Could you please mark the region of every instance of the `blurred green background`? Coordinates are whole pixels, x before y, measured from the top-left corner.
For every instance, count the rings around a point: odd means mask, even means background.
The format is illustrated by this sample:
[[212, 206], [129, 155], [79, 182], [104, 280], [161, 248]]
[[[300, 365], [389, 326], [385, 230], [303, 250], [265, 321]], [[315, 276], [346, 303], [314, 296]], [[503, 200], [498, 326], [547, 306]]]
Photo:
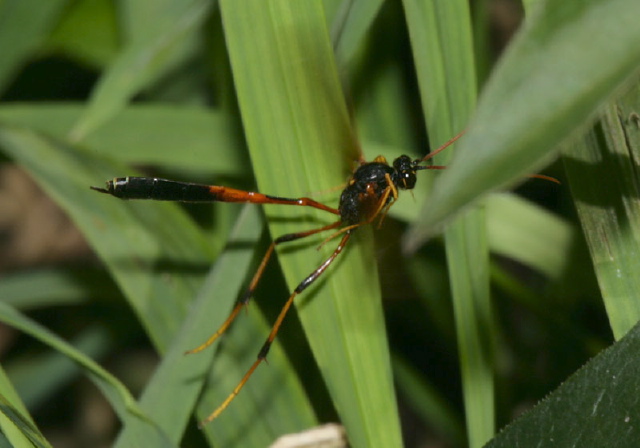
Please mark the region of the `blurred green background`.
[[[532, 446], [549, 437], [562, 446], [583, 437], [605, 447], [609, 434], [624, 432], [618, 446], [633, 446], [637, 430], [623, 425], [634, 408], [635, 331], [623, 338], [638, 320], [637, 248], [638, 75], [640, 36], [632, 21], [639, 9], [635, 1], [521, 2], [507, 0], [449, 1], [215, 1], [0, 0], [0, 250], [1, 434], [3, 446], [269, 446], [277, 437], [328, 422], [342, 422], [351, 446], [480, 447], [527, 410], [534, 410], [492, 441], [490, 446]], [[465, 129], [464, 138], [434, 162], [450, 169], [420, 172], [416, 192], [402, 194], [379, 229], [362, 229], [324, 278], [297, 299], [268, 358], [225, 414], [200, 431], [196, 425], [224, 399], [251, 364], [289, 292], [333, 250], [333, 240], [319, 255], [315, 248], [324, 237], [283, 248], [268, 268], [247, 313], [242, 313], [220, 343], [201, 355], [182, 356], [217, 329], [248, 282], [272, 237], [330, 223], [333, 217], [293, 207], [124, 202], [88, 190], [116, 177], [140, 174], [249, 189], [286, 197], [310, 196], [334, 206], [361, 149], [367, 161], [382, 153], [389, 161], [403, 153], [419, 158]], [[593, 357], [593, 361], [546, 401], [533, 408]], [[526, 177], [542, 169], [562, 184]]]

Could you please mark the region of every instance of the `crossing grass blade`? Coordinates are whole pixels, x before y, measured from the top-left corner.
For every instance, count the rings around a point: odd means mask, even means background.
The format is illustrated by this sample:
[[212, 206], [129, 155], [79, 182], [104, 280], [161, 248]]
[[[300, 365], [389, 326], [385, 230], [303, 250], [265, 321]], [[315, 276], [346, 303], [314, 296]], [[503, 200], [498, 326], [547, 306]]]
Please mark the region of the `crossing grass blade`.
[[[246, 2], [220, 1], [226, 38], [246, 136], [260, 190], [270, 194], [293, 197], [330, 189], [343, 183], [349, 171], [348, 160], [356, 160], [357, 154], [343, 96], [341, 92], [321, 2], [255, 1]], [[401, 446], [401, 441], [375, 263], [371, 247], [371, 236], [368, 229], [361, 229], [322, 279], [297, 299], [297, 308], [306, 334], [339, 415], [346, 428], [350, 442], [354, 447]], [[281, 250], [278, 257], [291, 290], [314, 269], [334, 248], [336, 241], [329, 242], [319, 254], [311, 248], [322, 240], [297, 245], [311, 250]], [[314, 227], [335, 220], [335, 216], [312, 211], [273, 206], [267, 210], [272, 236]]]

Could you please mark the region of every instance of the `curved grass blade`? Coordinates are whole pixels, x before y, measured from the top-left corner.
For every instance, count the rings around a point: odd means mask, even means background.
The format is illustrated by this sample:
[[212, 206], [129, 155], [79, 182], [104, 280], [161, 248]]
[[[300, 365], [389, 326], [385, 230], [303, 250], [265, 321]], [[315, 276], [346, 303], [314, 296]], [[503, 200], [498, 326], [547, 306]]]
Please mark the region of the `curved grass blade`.
[[[111, 270], [152, 339], [161, 351], [166, 347], [177, 329], [200, 276], [199, 266], [207, 266], [213, 252], [201, 233], [179, 208], [171, 204], [129, 204], [97, 196], [87, 188], [98, 180], [112, 177], [115, 172], [124, 172], [124, 168], [108, 167], [108, 163], [59, 143], [55, 143], [26, 130], [2, 126], [0, 130], [0, 143], [5, 151], [26, 168], [44, 189], [65, 208], [82, 229]], [[167, 441], [166, 437], [161, 443], [156, 430], [145, 424], [143, 432], [138, 432], [137, 440], [156, 440], [164, 446]], [[157, 268], [160, 261], [169, 267], [190, 266], [193, 275], [180, 275]], [[140, 418], [118, 411], [122, 419]], [[137, 409], [134, 401], [129, 406]], [[182, 230], [178, 236], [176, 229]]]
[[[0, 141], [7, 152], [27, 168], [46, 190], [66, 208], [104, 259], [155, 343], [161, 352], [165, 351], [182, 324], [188, 305], [200, 284], [212, 257], [212, 244], [180, 208], [173, 204], [164, 203], [124, 202], [89, 191], [88, 186], [118, 174], [125, 174], [129, 171], [91, 155], [39, 137], [34, 133], [5, 126], [0, 131]], [[273, 435], [291, 430], [294, 424], [310, 414], [308, 408], [300, 398], [299, 386], [287, 379], [287, 388], [292, 383], [293, 393], [285, 389], [274, 416], [268, 425], [254, 425], [251, 432], [244, 430], [262, 445], [273, 439]], [[232, 357], [233, 367], [223, 374], [231, 381], [237, 381], [241, 376], [231, 374], [247, 367], [246, 358]], [[175, 418], [165, 429], [175, 439], [185, 427], [179, 424], [185, 417]], [[246, 388], [248, 395], [252, 388], [268, 390], [259, 380]], [[231, 391], [222, 384], [216, 391], [216, 398]], [[191, 363], [199, 364], [199, 360], [181, 361], [187, 369]], [[227, 309], [220, 309], [217, 314], [225, 317]], [[180, 407], [188, 415], [192, 410], [187, 407]], [[200, 331], [212, 331], [216, 329], [209, 327]], [[235, 294], [224, 300], [235, 300]], [[171, 408], [171, 404], [165, 401], [164, 406]], [[314, 423], [313, 419], [307, 418], [306, 422]], [[236, 350], [247, 351], [235, 345]], [[208, 402], [209, 412], [213, 406]], [[275, 354], [280, 348], [274, 347]]]
[[406, 248], [415, 248], [456, 212], [487, 192], [505, 186], [539, 169], [554, 156], [557, 145], [582, 126], [596, 111], [598, 107], [640, 68], [640, 30], [635, 20], [640, 12], [640, 4], [634, 0], [589, 0], [581, 2], [538, 2], [536, 13], [531, 15], [508, 49], [485, 88], [479, 103], [476, 116], [458, 145], [453, 163], [438, 179], [428, 204], [421, 214], [422, 227], [413, 229], [406, 241]]
[[75, 270], [65, 269], [45, 268], [26, 272], [20, 272], [5, 276], [0, 281], [0, 296], [4, 302], [22, 311], [53, 306], [68, 305], [86, 303], [89, 289], [82, 281], [86, 279], [96, 285], [105, 285], [105, 289], [101, 289], [107, 297], [117, 295], [117, 288], [109, 288], [109, 282], [107, 276], [101, 271], [89, 269], [81, 269]]

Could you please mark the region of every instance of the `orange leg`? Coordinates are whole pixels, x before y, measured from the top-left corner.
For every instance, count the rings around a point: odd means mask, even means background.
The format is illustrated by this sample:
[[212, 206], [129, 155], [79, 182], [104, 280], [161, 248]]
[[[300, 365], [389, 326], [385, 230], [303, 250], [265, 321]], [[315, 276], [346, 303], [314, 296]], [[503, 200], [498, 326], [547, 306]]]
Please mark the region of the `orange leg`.
[[[396, 187], [391, 180], [389, 174], [385, 174], [385, 178], [389, 187], [385, 191], [381, 200], [381, 205], [376, 213], [372, 219], [379, 215], [380, 217], [379, 222], [377, 228], [380, 229], [385, 218], [391, 206], [394, 204], [398, 197], [398, 191]], [[391, 194], [392, 200], [387, 203], [387, 200]]]
[[347, 231], [330, 257], [326, 260], [297, 286], [284, 305], [274, 324], [268, 337], [259, 352], [256, 360], [251, 366], [239, 383], [217, 409], [204, 420], [200, 423], [200, 427], [218, 417], [228, 406], [238, 394], [261, 362], [265, 361], [270, 348], [288, 311], [289, 311], [294, 301], [295, 297], [301, 293], [315, 281], [330, 265], [343, 250], [352, 233], [351, 231]]
[[185, 354], [191, 354], [200, 352], [208, 347], [224, 333], [235, 319], [239, 313], [249, 302], [257, 286], [272, 255], [276, 246], [281, 243], [293, 241], [328, 230], [336, 228], [341, 225], [341, 221], [336, 222], [316, 229], [283, 235], [277, 238], [272, 242], [264, 256], [246, 291], [236, 305], [228, 317], [214, 334], [202, 344], [195, 348], [187, 351]]

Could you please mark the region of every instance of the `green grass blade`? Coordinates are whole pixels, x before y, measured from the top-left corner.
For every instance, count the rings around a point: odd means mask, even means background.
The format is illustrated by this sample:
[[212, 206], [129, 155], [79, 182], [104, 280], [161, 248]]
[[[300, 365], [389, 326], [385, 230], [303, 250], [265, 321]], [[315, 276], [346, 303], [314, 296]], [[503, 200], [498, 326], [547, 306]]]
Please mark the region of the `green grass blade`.
[[[132, 174], [131, 170], [61, 144], [41, 139], [31, 132], [5, 127], [2, 141], [4, 149], [29, 170], [53, 198], [63, 205], [84, 231], [113, 274], [155, 343], [162, 352], [173, 339], [182, 322], [188, 301], [193, 297], [212, 252], [212, 244], [176, 204], [125, 202], [89, 191], [88, 185], [99, 185], [105, 180], [117, 175]], [[251, 424], [251, 431], [245, 430], [243, 434], [258, 445], [265, 445], [273, 440], [274, 435], [301, 429], [315, 423], [298, 383], [288, 379], [282, 386], [282, 395], [271, 418], [265, 420], [265, 424]], [[249, 364], [246, 356], [230, 356], [227, 352], [225, 364], [228, 368], [214, 376], [216, 391], [202, 406], [208, 413], [221, 401], [220, 395], [229, 393]], [[165, 429], [171, 434], [179, 434], [185, 427], [179, 423], [187, 417], [183, 414], [180, 418], [175, 417]], [[247, 386], [244, 392], [248, 395], [274, 390], [258, 381]], [[226, 425], [227, 430], [215, 436], [216, 440], [229, 440], [234, 427]], [[273, 346], [273, 361], [283, 360], [284, 355], [278, 345]], [[271, 369], [271, 375], [264, 378], [272, 383], [273, 375], [280, 375], [280, 369]], [[228, 344], [229, 349], [249, 353], [238, 344], [234, 346]], [[221, 308], [215, 314], [225, 317], [227, 310]], [[176, 369], [190, 364], [182, 358]], [[234, 384], [228, 385], [218, 380], [223, 376]], [[242, 343], [247, 345], [256, 341], [244, 339]], [[206, 332], [216, 330], [207, 324]], [[259, 346], [248, 357], [254, 358]], [[236, 299], [234, 294], [224, 300]], [[131, 128], [130, 136], [136, 132]]]
[[493, 327], [489, 283], [489, 270], [488, 247], [484, 222], [485, 214], [483, 209], [475, 209], [456, 219], [445, 232], [445, 241], [452, 294], [462, 380], [469, 445], [473, 447], [480, 447], [495, 434], [495, 412], [493, 370]]
[[31, 448], [35, 447], [42, 448], [48, 448], [52, 446], [49, 443], [28, 418], [14, 407], [0, 395], [0, 426], [3, 430], [0, 434], [0, 446], [8, 448]]
[[[21, 163], [56, 201], [62, 205], [83, 229], [86, 235], [111, 269], [116, 280], [122, 288], [152, 339], [161, 350], [168, 346], [184, 315], [187, 301], [191, 299], [200, 274], [197, 266], [207, 266], [213, 252], [200, 231], [178, 208], [168, 204], [129, 204], [104, 196], [97, 196], [87, 188], [97, 180], [111, 177], [117, 172], [124, 173], [124, 168], [107, 167], [108, 163], [59, 143], [44, 139], [29, 131], [3, 126], [0, 132], [0, 142], [4, 150]], [[178, 276], [166, 269], [158, 269], [158, 262], [170, 263], [169, 267], [192, 266], [195, 274]], [[150, 437], [165, 445], [147, 424], [144, 432], [138, 433], [138, 439]], [[122, 418], [139, 418], [128, 415], [118, 412]], [[135, 408], [135, 402], [126, 404]]]
[[[245, 2], [223, 1], [221, 5], [223, 21], [244, 126], [260, 190], [273, 195], [296, 196], [329, 189], [343, 183], [347, 172], [345, 150], [350, 150], [350, 160], [356, 158], [354, 142], [332, 55], [331, 45], [320, 2], [254, 1]], [[374, 265], [369, 230], [359, 231], [326, 276], [306, 291], [297, 304], [303, 326], [330, 393], [353, 446], [381, 447], [400, 446], [401, 442], [377, 278]], [[267, 212], [271, 220], [270, 229], [274, 236], [315, 227], [335, 219], [329, 215], [290, 207], [272, 207]], [[278, 252], [288, 285], [292, 289], [323, 260], [315, 251], [283, 251]], [[333, 240], [322, 250], [323, 258], [336, 246]]]
[[[470, 211], [452, 223], [444, 234], [460, 358], [469, 446], [480, 447], [495, 433], [492, 354], [493, 346], [491, 339], [492, 329], [489, 284], [489, 262], [484, 210], [479, 209]], [[424, 113], [432, 147], [436, 148], [462, 131], [475, 105], [476, 85], [469, 5], [465, 1], [427, 2], [405, 0], [404, 4], [418, 76]], [[439, 156], [436, 165], [451, 157], [450, 151], [445, 157]], [[419, 221], [414, 227], [421, 226]]]
[[[469, 8], [466, 1], [430, 2], [415, 0], [405, 0], [404, 4], [424, 111], [431, 144], [434, 149], [454, 136], [463, 131], [474, 108], [476, 95], [476, 84]], [[452, 151], [448, 151], [439, 160], [449, 160]]]
[[565, 153], [565, 166], [580, 218], [590, 251], [594, 267], [613, 333], [618, 340], [640, 319], [640, 305], [637, 299], [640, 293], [640, 280], [637, 274], [640, 267], [638, 259], [640, 235], [640, 212], [637, 201], [640, 191], [638, 183], [637, 162], [640, 157], [640, 141], [637, 121], [634, 114], [640, 104], [638, 90], [637, 86], [623, 99], [607, 107], [602, 119], [582, 141], [571, 146]]
[[640, 13], [640, 3], [634, 0], [590, 0], [581, 2], [541, 2], [537, 11], [527, 20], [488, 82], [478, 106], [477, 114], [457, 148], [454, 162], [439, 178], [421, 220], [422, 226], [413, 230], [406, 243], [414, 248], [455, 212], [486, 192], [505, 186], [540, 168], [552, 157], [558, 144], [579, 128], [622, 83], [636, 73], [640, 64], [640, 29], [634, 20]]
[[[267, 446], [281, 435], [298, 432], [319, 425], [306, 390], [301, 387], [298, 370], [283, 348], [281, 342], [277, 338], [269, 352], [269, 365], [257, 370], [236, 399], [215, 421], [206, 425], [203, 431], [213, 446]], [[204, 420], [227, 396], [254, 361], [262, 343], [268, 336], [272, 323], [257, 313], [257, 305], [250, 307], [249, 311], [238, 318], [238, 322], [228, 331], [215, 359], [213, 366], [206, 380], [209, 387], [204, 391], [197, 410], [198, 420]], [[272, 294], [266, 294], [265, 298], [277, 300]]]

